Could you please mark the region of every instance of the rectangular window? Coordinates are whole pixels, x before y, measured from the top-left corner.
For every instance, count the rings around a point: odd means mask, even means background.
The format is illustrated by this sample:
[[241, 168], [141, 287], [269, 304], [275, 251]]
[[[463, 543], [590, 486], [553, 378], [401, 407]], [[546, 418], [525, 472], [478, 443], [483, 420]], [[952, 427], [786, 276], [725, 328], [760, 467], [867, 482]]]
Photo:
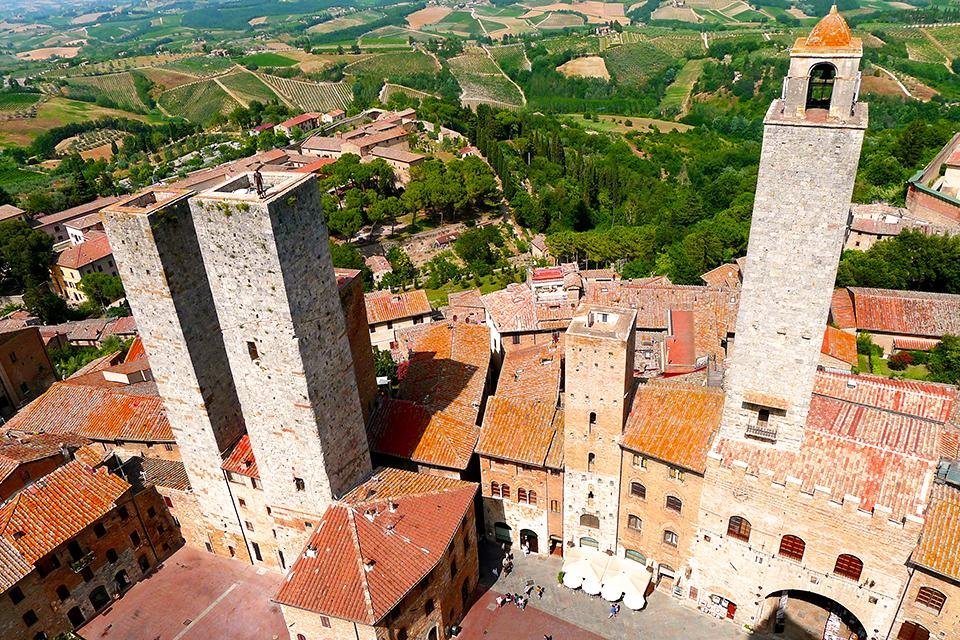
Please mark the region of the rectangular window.
[[671, 467], [670, 470], [670, 476], [671, 478], [679, 481], [683, 481], [684, 477], [684, 472], [679, 469]]
[[32, 610], [30, 610], [23, 614], [22, 618], [26, 626], [29, 627], [37, 623], [38, 621], [38, 615]]
[[246, 507], [246, 503], [244, 499], [242, 498], [238, 498], [238, 503], [241, 508], [245, 508]]
[[167, 496], [163, 496], [163, 500], [165, 505], [169, 508], [173, 508], [174, 504], [171, 498]]
[[255, 542], [251, 542], [252, 549], [255, 557], [257, 561], [262, 561], [262, 557], [259, 545]]
[[296, 477], [294, 478], [295, 486], [297, 491], [305, 491], [305, 481], [301, 478]]
[[321, 616], [320, 619], [322, 627], [326, 628], [330, 628], [331, 624], [329, 618], [325, 616]]
[[519, 345], [521, 340], [521, 336], [518, 334], [514, 334], [512, 337], [512, 344], [517, 345]]
[[550, 504], [550, 508], [552, 512], [559, 513], [560, 511], [560, 504], [558, 500], [551, 500]]
[[23, 600], [24, 600], [25, 596], [22, 590], [18, 586], [14, 586], [9, 592], [9, 596], [13, 604], [17, 604]]
[[254, 525], [249, 521], [245, 521], [245, 526], [247, 530], [253, 532], [254, 530]]
[[259, 480], [256, 478], [251, 478], [251, 486], [255, 489], [261, 489], [261, 485]]
[[647, 468], [647, 463], [646, 458], [638, 454], [633, 454], [633, 466], [637, 468]]
[[17, 361], [17, 357], [14, 351], [9, 354], [10, 360], [12, 363], [16, 363]]
[[252, 361], [256, 361], [259, 359], [259, 355], [256, 343], [253, 341], [247, 341], [247, 347], [249, 356]]

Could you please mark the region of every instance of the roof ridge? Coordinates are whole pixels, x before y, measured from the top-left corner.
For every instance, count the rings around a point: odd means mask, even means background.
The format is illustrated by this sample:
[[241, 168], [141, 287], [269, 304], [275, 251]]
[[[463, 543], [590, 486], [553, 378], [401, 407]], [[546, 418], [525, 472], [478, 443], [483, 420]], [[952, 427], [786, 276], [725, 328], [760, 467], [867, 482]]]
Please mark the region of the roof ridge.
[[357, 569], [359, 573], [362, 585], [362, 592], [365, 608], [365, 612], [370, 620], [374, 622], [377, 620], [373, 607], [372, 599], [370, 591], [370, 587], [364, 564], [363, 551], [360, 545], [357, 523], [355, 518], [354, 507], [347, 505], [347, 514], [352, 543], [357, 556], [358, 565]]

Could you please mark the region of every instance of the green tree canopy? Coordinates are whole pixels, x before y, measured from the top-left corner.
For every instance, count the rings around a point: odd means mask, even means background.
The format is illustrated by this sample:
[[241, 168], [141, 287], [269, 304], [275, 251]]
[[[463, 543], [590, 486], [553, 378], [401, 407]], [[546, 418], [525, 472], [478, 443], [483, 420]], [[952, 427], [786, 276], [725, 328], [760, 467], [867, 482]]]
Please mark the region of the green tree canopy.
[[86, 295], [88, 299], [100, 306], [105, 307], [111, 303], [125, 296], [124, 290], [120, 277], [98, 272], [83, 275], [80, 281], [79, 286], [80, 290]]
[[18, 292], [49, 281], [49, 266], [52, 255], [52, 239], [44, 232], [31, 229], [27, 223], [20, 220], [9, 220], [0, 223], [0, 288], [6, 292]]

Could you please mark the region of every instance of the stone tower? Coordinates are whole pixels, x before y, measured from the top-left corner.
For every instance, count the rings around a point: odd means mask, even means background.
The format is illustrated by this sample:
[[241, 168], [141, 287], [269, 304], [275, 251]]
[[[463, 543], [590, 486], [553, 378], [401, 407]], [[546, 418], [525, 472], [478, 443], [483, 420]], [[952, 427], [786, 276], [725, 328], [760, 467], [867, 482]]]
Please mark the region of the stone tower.
[[630, 408], [633, 381], [636, 311], [593, 306], [573, 319], [565, 335], [565, 347], [564, 492], [564, 536], [579, 547], [584, 537], [597, 541], [600, 551], [616, 550], [621, 451], [618, 443]]
[[806, 38], [799, 38], [792, 49], [788, 74], [784, 82], [782, 98], [774, 101], [764, 119], [764, 134], [744, 278], [736, 327], [736, 341], [726, 380], [726, 400], [720, 434], [726, 438], [752, 441], [787, 450], [796, 449], [802, 440], [842, 244], [867, 117], [867, 105], [858, 102], [859, 65], [863, 47], [834, 7]]
[[276, 520], [293, 539], [279, 542], [294, 558], [305, 539], [304, 521], [316, 520], [335, 496], [342, 495], [371, 471], [371, 462], [343, 312], [341, 308], [316, 178], [308, 173], [244, 173], [193, 197], [190, 204], [222, 331], [224, 343], [268, 503]]
[[231, 377], [215, 308], [188, 204], [192, 192], [153, 188], [107, 207], [102, 214], [108, 236], [144, 346], [188, 475], [207, 527], [207, 541], [190, 541], [201, 546], [208, 541], [215, 551], [229, 556], [228, 547], [246, 549], [235, 511], [220, 469], [224, 454], [245, 431], [238, 397]]

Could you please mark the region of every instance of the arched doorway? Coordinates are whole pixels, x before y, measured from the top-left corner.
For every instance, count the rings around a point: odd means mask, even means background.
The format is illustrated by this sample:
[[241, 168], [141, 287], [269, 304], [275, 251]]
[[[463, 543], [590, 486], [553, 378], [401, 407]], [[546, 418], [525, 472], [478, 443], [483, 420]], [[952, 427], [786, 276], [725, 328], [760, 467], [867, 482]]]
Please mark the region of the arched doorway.
[[77, 628], [83, 624], [85, 620], [85, 617], [79, 606], [75, 606], [67, 612], [67, 616], [69, 621], [74, 628]]
[[901, 624], [896, 640], [928, 640], [930, 636], [929, 631], [924, 627], [916, 622], [906, 621]]
[[771, 593], [766, 597], [757, 630], [768, 637], [782, 638], [786, 640], [806, 640], [812, 637], [821, 638], [829, 632], [833, 637], [867, 639], [867, 633], [861, 622], [843, 605], [825, 596], [811, 592], [799, 590], [785, 590]]
[[510, 526], [502, 522], [498, 522], [494, 524], [495, 540], [500, 543], [512, 544], [512, 530]]
[[822, 62], [813, 66], [810, 70], [806, 103], [805, 107], [808, 109], [825, 109], [829, 110], [837, 71], [835, 66], [828, 62]]
[[521, 541], [521, 548], [525, 544], [529, 549], [530, 553], [538, 553], [538, 538], [536, 532], [529, 529], [521, 529], [520, 533]]
[[105, 587], [101, 585], [94, 589], [89, 596], [89, 600], [94, 609], [98, 611], [110, 603], [110, 597]]

